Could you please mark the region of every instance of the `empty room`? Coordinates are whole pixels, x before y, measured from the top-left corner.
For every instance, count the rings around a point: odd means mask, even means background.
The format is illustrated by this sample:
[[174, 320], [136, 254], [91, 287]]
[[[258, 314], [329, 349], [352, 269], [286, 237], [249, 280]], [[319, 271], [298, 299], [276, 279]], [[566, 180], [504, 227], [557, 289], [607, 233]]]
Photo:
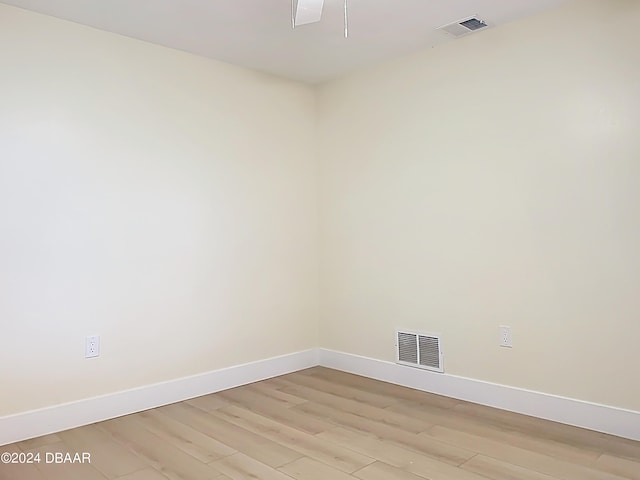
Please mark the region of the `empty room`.
[[0, 0], [0, 480], [640, 480], [640, 0]]

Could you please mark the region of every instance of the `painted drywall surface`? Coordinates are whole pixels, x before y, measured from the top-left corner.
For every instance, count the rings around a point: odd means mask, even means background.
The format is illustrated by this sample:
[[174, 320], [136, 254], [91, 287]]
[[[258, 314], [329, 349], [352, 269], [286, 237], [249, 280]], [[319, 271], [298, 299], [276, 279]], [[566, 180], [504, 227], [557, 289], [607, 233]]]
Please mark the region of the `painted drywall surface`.
[[[483, 32], [326, 85], [320, 92], [322, 229], [321, 280], [321, 346], [384, 360], [394, 360], [394, 329], [401, 327], [442, 334], [445, 372], [640, 411], [640, 384], [637, 380], [640, 361], [640, 273], [640, 63], [638, 59], [640, 3], [631, 1], [580, 1], [546, 14]], [[513, 328], [513, 349], [498, 348], [498, 327], [502, 323]]]
[[[6, 6], [0, 7], [0, 416], [131, 388], [306, 349], [317, 345], [317, 200], [315, 156], [308, 151], [315, 136], [315, 96], [312, 88]], [[84, 360], [84, 337], [95, 334], [102, 335], [102, 356], [96, 360]]]

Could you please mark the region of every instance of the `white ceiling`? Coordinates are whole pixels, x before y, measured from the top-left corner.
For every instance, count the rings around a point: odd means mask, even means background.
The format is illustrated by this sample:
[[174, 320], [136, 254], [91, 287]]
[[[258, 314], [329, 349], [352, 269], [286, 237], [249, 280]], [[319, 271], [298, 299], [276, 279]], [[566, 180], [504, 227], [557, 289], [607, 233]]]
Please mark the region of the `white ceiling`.
[[291, 0], [0, 0], [0, 2], [84, 24], [104, 30], [305, 82], [318, 83], [337, 77], [355, 69], [445, 42], [454, 40], [434, 28], [475, 14], [491, 25], [500, 25], [562, 4], [567, 0], [349, 0], [349, 39], [343, 37], [342, 0], [326, 0], [321, 22], [291, 29]]

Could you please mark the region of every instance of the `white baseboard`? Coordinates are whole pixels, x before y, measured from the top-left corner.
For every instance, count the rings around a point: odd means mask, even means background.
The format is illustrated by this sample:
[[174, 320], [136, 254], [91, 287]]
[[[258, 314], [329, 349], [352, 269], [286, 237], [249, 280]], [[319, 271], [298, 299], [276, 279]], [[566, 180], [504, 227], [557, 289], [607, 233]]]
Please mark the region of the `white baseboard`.
[[319, 362], [322, 366], [416, 389], [493, 407], [614, 435], [640, 441], [640, 412], [603, 405], [467, 378], [403, 366], [390, 362], [320, 348]]
[[0, 417], [0, 446], [93, 423], [185, 400], [311, 367], [318, 364], [318, 348], [280, 356], [183, 378], [101, 396], [3, 417]]
[[185, 400], [319, 365], [391, 383], [489, 406], [640, 441], [640, 412], [628, 410], [446, 374], [441, 374], [399, 365], [394, 363], [325, 349], [308, 350], [124, 391], [26, 412], [0, 418], [0, 446], [105, 420]]

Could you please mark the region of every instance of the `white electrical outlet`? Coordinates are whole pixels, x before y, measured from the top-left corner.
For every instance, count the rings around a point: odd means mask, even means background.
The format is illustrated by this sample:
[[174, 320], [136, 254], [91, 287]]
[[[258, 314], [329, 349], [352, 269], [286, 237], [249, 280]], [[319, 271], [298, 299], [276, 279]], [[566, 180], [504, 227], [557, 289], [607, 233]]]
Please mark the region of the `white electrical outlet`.
[[505, 347], [512, 348], [513, 344], [512, 343], [512, 334], [510, 326], [499, 326], [499, 343], [501, 347]]
[[100, 354], [100, 336], [86, 336], [85, 353], [85, 358], [89, 358], [98, 357]]

